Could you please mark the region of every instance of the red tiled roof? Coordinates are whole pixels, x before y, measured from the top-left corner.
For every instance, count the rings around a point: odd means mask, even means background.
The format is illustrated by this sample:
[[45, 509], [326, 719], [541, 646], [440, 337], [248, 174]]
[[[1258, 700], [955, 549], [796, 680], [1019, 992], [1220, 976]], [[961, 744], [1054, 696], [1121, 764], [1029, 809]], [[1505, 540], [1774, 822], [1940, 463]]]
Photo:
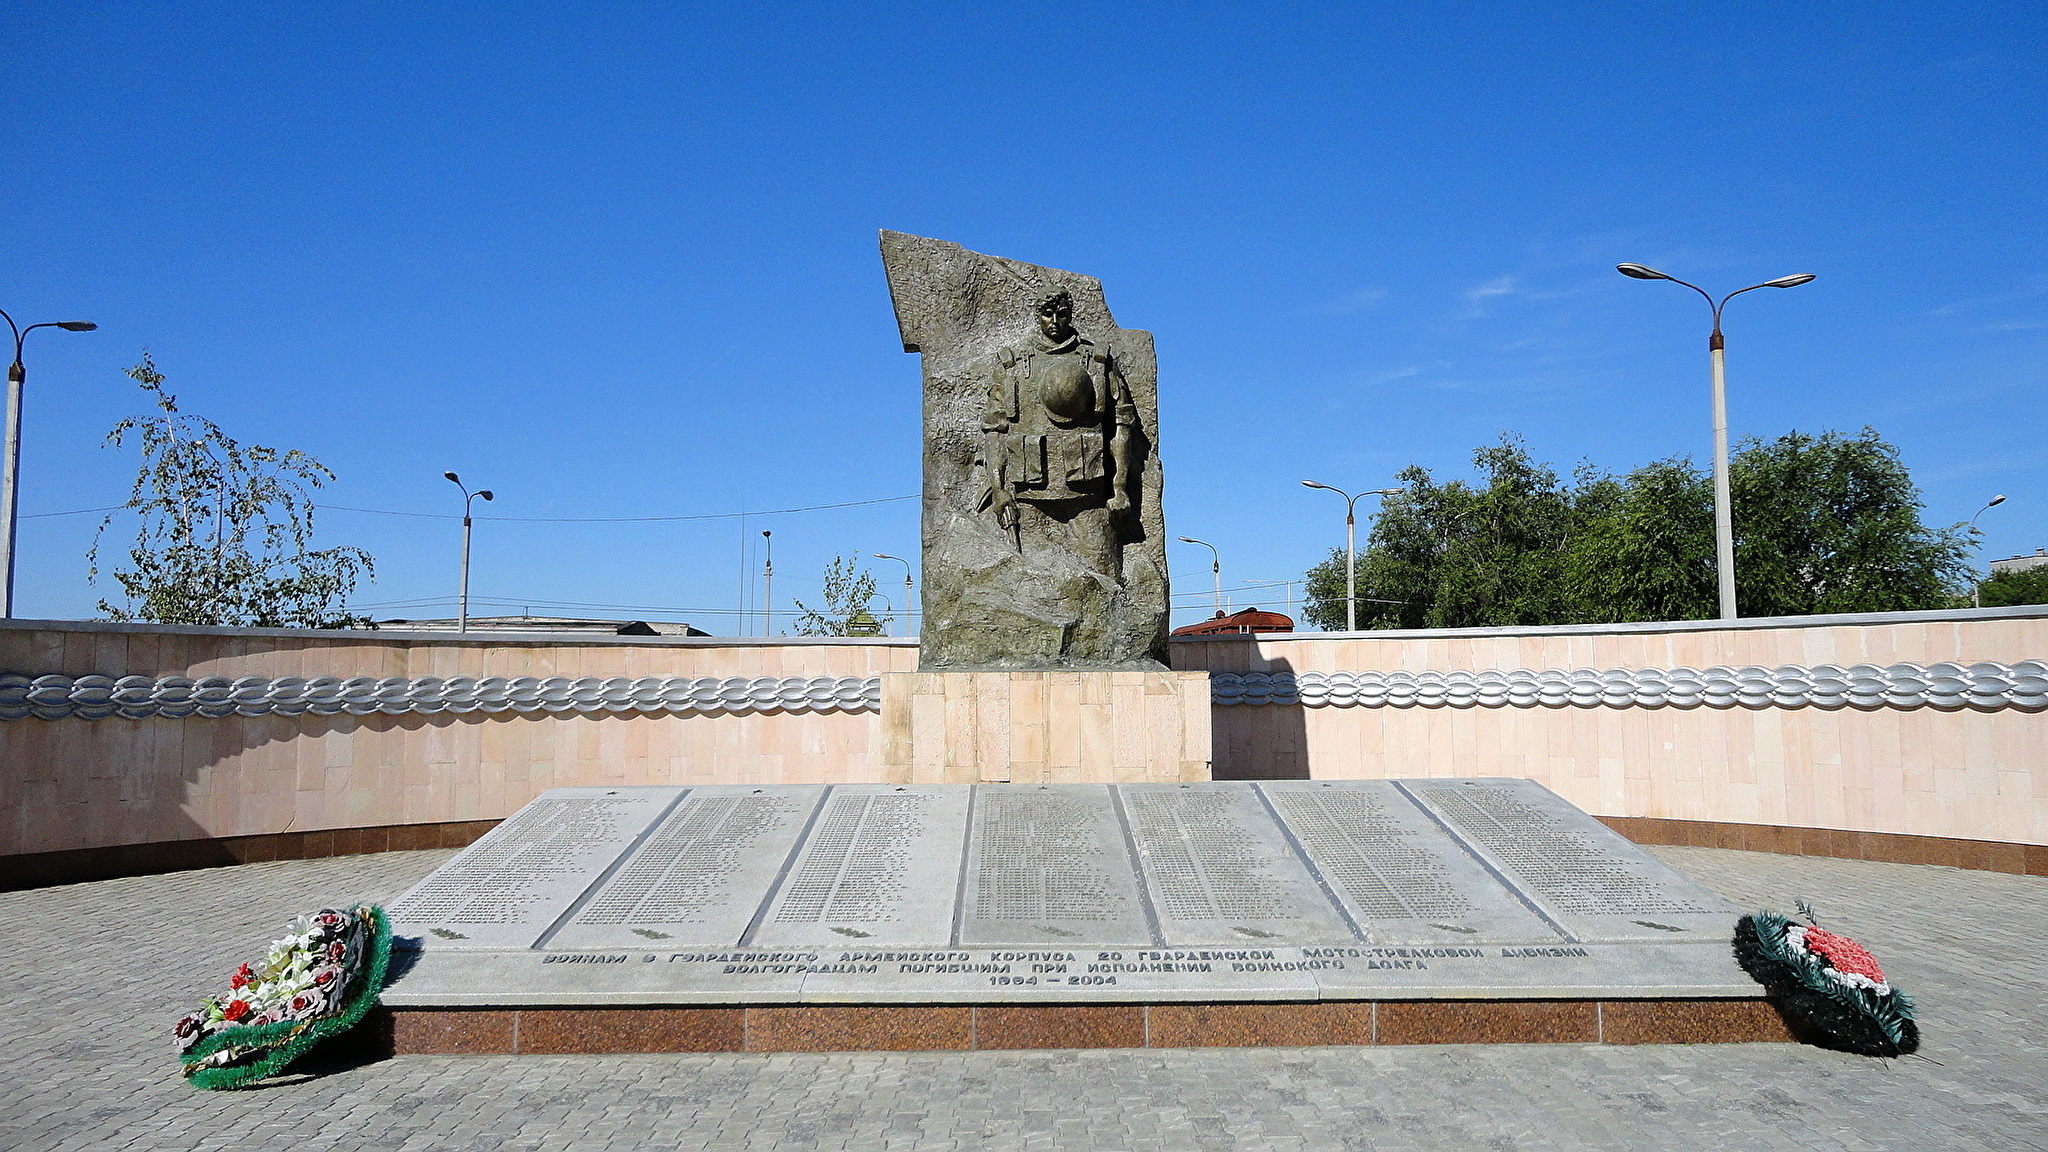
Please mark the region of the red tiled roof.
[[1252, 608], [1229, 615], [1218, 613], [1214, 618], [1172, 630], [1171, 636], [1192, 636], [1230, 634], [1248, 634], [1274, 632], [1292, 632], [1295, 621], [1284, 615]]

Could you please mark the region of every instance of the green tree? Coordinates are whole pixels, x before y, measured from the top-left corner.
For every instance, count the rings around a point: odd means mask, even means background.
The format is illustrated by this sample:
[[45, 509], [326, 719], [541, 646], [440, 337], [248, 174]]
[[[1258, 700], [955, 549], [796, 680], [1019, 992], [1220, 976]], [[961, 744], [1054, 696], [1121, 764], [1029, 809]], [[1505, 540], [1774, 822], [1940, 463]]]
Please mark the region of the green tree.
[[[846, 636], [851, 634], [850, 625], [854, 617], [863, 612], [876, 594], [876, 582], [868, 571], [857, 565], [857, 552], [853, 558], [836, 557], [825, 568], [823, 584], [824, 601], [821, 612], [797, 600], [795, 605], [805, 613], [796, 621], [796, 633], [802, 636]], [[886, 624], [891, 617], [884, 616], [877, 619], [876, 624]]]
[[1739, 611], [1745, 616], [1891, 611], [1950, 606], [1969, 586], [1969, 537], [1960, 527], [1937, 531], [1922, 524], [1920, 497], [1895, 449], [1868, 427], [1854, 437], [1831, 431], [1814, 438], [1794, 431], [1770, 443], [1746, 442], [1731, 465]]
[[[1358, 562], [1361, 627], [1419, 628], [1708, 619], [1718, 610], [1710, 478], [1685, 459], [1654, 462], [1618, 478], [1582, 464], [1568, 487], [1509, 435], [1474, 454], [1478, 481], [1439, 484], [1419, 466], [1398, 474], [1406, 490], [1383, 503]], [[1919, 497], [1894, 449], [1868, 428], [1858, 435], [1792, 433], [1771, 442], [1745, 441], [1731, 462], [1739, 607], [1745, 617], [1948, 607], [1965, 583], [1966, 538], [1959, 529], [1933, 530], [1921, 523]], [[1308, 573], [1307, 620], [1324, 628], [1343, 627], [1344, 555], [1338, 550]]]
[[[1574, 536], [1575, 499], [1552, 470], [1532, 460], [1518, 438], [1504, 435], [1500, 443], [1478, 450], [1473, 457], [1481, 477], [1476, 485], [1457, 480], [1439, 486], [1426, 469], [1414, 465], [1397, 474], [1404, 492], [1383, 501], [1358, 560], [1358, 618], [1361, 628], [1463, 627], [1489, 623], [1524, 624], [1549, 622], [1570, 611], [1567, 546]], [[1343, 628], [1345, 617], [1345, 554], [1339, 549], [1308, 573], [1304, 617], [1323, 628]]]
[[359, 547], [311, 549], [314, 509], [311, 492], [332, 478], [332, 473], [306, 452], [240, 444], [208, 419], [180, 412], [174, 395], [163, 389], [165, 379], [147, 354], [127, 374], [156, 399], [158, 414], [124, 418], [106, 436], [108, 446], [125, 447], [133, 440], [143, 458], [127, 504], [102, 521], [88, 556], [90, 579], [99, 578], [101, 538], [117, 516], [134, 511], [140, 523], [125, 566], [111, 573], [127, 603], [98, 602], [108, 619], [173, 624], [323, 628], [368, 626], [370, 622], [342, 610], [359, 577], [373, 574], [373, 558]]
[[1979, 586], [1979, 599], [1983, 607], [1996, 607], [2037, 604], [2048, 604], [2048, 564], [2019, 571], [2006, 571], [1993, 574]]
[[1583, 470], [1578, 514], [1581, 528], [1570, 544], [1570, 569], [1575, 595], [1571, 623], [1706, 619], [1718, 613], [1711, 478], [1682, 460], [1652, 462], [1619, 479]]

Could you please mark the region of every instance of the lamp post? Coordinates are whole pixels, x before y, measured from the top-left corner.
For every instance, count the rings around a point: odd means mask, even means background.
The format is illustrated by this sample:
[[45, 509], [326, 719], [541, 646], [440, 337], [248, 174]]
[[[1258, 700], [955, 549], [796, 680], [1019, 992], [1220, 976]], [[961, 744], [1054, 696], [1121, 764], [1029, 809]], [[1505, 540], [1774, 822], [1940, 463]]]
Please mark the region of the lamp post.
[[764, 550], [763, 637], [772, 636], [772, 530], [763, 530]]
[[874, 553], [874, 558], [895, 561], [903, 564], [905, 568], [905, 576], [904, 583], [905, 609], [906, 617], [913, 611], [909, 606], [914, 603], [912, 570], [910, 564], [906, 559], [888, 554]]
[[1399, 494], [1403, 489], [1393, 488], [1368, 491], [1352, 495], [1341, 489], [1311, 480], [1305, 480], [1301, 483], [1308, 488], [1332, 491], [1347, 499], [1346, 529], [1347, 533], [1346, 604], [1347, 631], [1356, 631], [1355, 530], [1355, 503], [1358, 498], [1368, 495], [1385, 496]]
[[1816, 275], [1808, 273], [1777, 278], [1731, 292], [1717, 303], [1709, 293], [1694, 285], [1636, 263], [1617, 264], [1617, 271], [1632, 278], [1644, 280], [1668, 280], [1698, 292], [1709, 303], [1714, 321], [1709, 341], [1712, 382], [1712, 401], [1715, 451], [1713, 472], [1716, 526], [1716, 558], [1720, 619], [1737, 618], [1725, 390], [1724, 340], [1720, 325], [1722, 310], [1733, 296], [1760, 288], [1793, 288], [1813, 281]]
[[1224, 604], [1220, 584], [1220, 554], [1213, 544], [1194, 538], [1181, 536], [1177, 538], [1182, 542], [1201, 545], [1208, 548], [1212, 553], [1212, 577], [1214, 582], [1216, 615], [1220, 618], [1224, 615]]
[[[2007, 498], [2003, 493], [1994, 496], [1969, 519], [1968, 528], [1974, 533], [1976, 520], [1984, 512], [2005, 502]], [[1981, 580], [1976, 579], [1973, 571], [1973, 581], [1972, 594], [1973, 608], [1981, 608]]]
[[27, 334], [37, 328], [56, 327], [69, 331], [82, 332], [96, 330], [97, 324], [82, 321], [48, 322], [19, 327], [3, 310], [0, 317], [6, 319], [14, 338], [14, 354], [8, 369], [4, 443], [4, 462], [0, 462], [0, 533], [0, 618], [13, 618], [14, 562], [17, 516], [20, 433], [25, 372], [22, 356], [23, 343]]
[[466, 633], [468, 617], [467, 611], [470, 565], [472, 524], [471, 507], [474, 499], [480, 497], [488, 502], [495, 499], [491, 490], [481, 490], [472, 494], [463, 484], [455, 472], [449, 471], [444, 473], [446, 479], [456, 484], [465, 496], [459, 602], [458, 631]]

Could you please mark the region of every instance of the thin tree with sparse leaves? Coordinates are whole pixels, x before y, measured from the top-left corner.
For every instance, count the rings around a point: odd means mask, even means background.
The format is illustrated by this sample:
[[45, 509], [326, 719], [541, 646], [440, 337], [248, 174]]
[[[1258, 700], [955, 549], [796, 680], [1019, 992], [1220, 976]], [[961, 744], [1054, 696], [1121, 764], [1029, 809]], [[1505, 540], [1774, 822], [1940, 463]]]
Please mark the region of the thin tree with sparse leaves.
[[152, 623], [263, 627], [340, 628], [369, 626], [369, 620], [348, 614], [344, 607], [358, 579], [373, 574], [373, 557], [356, 546], [313, 550], [313, 491], [334, 477], [317, 459], [301, 451], [241, 444], [208, 419], [181, 412], [148, 353], [126, 373], [157, 400], [157, 414], [124, 418], [107, 434], [107, 447], [137, 447], [143, 459], [126, 504], [103, 519], [88, 555], [90, 580], [99, 578], [101, 539], [116, 519], [133, 512], [139, 522], [125, 565], [111, 571], [125, 602], [100, 601], [98, 607], [109, 619]]
[[[802, 636], [846, 636], [851, 634], [851, 624], [876, 595], [876, 582], [868, 571], [857, 565], [857, 552], [854, 558], [836, 557], [826, 567], [823, 584], [824, 602], [822, 611], [807, 606], [799, 599], [795, 604], [805, 612], [795, 623], [796, 634]], [[890, 617], [884, 616], [874, 620], [877, 626], [888, 624]]]

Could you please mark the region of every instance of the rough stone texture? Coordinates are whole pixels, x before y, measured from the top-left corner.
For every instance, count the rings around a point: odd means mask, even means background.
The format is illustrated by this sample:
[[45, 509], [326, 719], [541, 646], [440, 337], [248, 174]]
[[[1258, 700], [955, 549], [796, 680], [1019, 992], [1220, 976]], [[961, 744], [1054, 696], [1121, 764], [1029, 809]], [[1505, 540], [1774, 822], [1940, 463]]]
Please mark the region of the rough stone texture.
[[1225, 1150], [1649, 1150], [2025, 1149], [2048, 1145], [2048, 1008], [2040, 993], [2048, 973], [2037, 941], [2048, 932], [2048, 879], [1924, 866], [1669, 847], [1656, 853], [1744, 908], [1812, 900], [1828, 923], [1871, 946], [1894, 981], [1919, 997], [1928, 1060], [1881, 1061], [1791, 1044], [1501, 1045], [888, 1053], [589, 1056], [417, 1056], [378, 1061], [315, 1053], [300, 1070], [256, 1092], [196, 1093], [178, 1082], [167, 1026], [297, 913], [333, 900], [395, 897], [452, 855], [446, 851], [266, 863], [0, 893], [0, 1147], [29, 1152], [118, 1148], [178, 1150], [603, 1149], [691, 1148], [731, 1152], [1221, 1152]]
[[[972, 252], [956, 244], [886, 231], [881, 235], [882, 256], [906, 352], [922, 352], [924, 411], [923, 571], [921, 669], [1164, 668], [1168, 592], [1157, 441], [1156, 361], [1150, 333], [1118, 328], [1094, 278]], [[1073, 345], [1050, 297], [1063, 291], [1069, 300]]]

